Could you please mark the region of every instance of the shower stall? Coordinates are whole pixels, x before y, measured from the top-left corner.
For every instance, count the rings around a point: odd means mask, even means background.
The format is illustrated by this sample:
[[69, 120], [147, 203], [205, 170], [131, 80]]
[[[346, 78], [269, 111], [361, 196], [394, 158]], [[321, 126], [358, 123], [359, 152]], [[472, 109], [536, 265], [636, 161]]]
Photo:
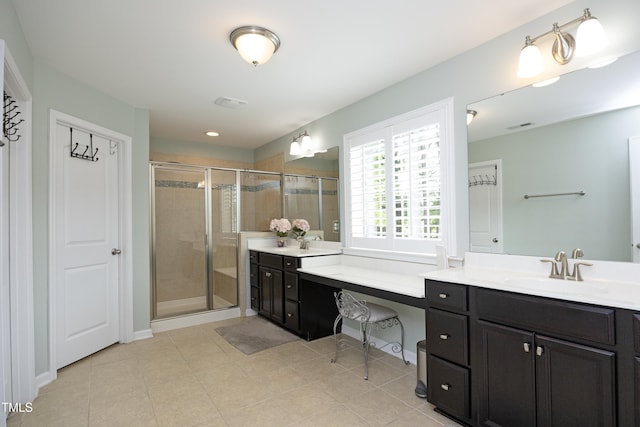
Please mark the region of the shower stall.
[[324, 178], [259, 171], [241, 170], [155, 162], [150, 162], [151, 219], [152, 319], [156, 320], [239, 306], [238, 279], [238, 252], [240, 231], [268, 231], [271, 218], [307, 218], [313, 230], [322, 230], [320, 234], [326, 240], [339, 240], [338, 227], [338, 179]]
[[152, 236], [153, 320], [204, 311], [238, 306], [237, 284], [238, 174], [233, 170], [164, 164], [151, 164]]

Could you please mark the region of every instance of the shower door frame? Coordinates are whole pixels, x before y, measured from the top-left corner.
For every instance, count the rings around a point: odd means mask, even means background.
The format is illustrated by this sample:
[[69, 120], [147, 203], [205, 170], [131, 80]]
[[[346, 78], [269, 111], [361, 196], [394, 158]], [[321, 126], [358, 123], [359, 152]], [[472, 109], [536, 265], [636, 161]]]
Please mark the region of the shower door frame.
[[[169, 162], [149, 162], [150, 221], [150, 243], [151, 291], [150, 295], [151, 301], [151, 321], [163, 320], [183, 316], [239, 307], [240, 296], [238, 279], [238, 242], [240, 222], [240, 207], [239, 186], [240, 171], [235, 169], [173, 163]], [[156, 225], [156, 216], [155, 173], [157, 168], [179, 172], [202, 172], [204, 179], [204, 214], [205, 218], [204, 231], [204, 248], [206, 292], [206, 309], [202, 310], [184, 312], [158, 317], [157, 302]], [[212, 170], [233, 172], [235, 176], [234, 184], [237, 195], [236, 199], [235, 212], [236, 243], [235, 247], [236, 253], [236, 304], [232, 306], [218, 309], [214, 309], [214, 277], [212, 253], [213, 236], [212, 227]]]

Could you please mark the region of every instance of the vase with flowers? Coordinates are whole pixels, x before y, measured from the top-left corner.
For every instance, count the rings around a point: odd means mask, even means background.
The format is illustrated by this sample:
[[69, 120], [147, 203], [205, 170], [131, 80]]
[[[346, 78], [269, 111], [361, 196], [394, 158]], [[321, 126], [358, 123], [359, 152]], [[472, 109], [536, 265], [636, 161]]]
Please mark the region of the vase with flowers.
[[285, 247], [285, 239], [292, 227], [288, 219], [284, 218], [279, 219], [272, 219], [270, 223], [270, 230], [275, 232], [277, 237], [276, 242], [278, 247]]
[[307, 220], [303, 219], [294, 219], [292, 222], [292, 233], [300, 245], [300, 249], [308, 249], [308, 242], [304, 241], [304, 237], [309, 230], [310, 226]]

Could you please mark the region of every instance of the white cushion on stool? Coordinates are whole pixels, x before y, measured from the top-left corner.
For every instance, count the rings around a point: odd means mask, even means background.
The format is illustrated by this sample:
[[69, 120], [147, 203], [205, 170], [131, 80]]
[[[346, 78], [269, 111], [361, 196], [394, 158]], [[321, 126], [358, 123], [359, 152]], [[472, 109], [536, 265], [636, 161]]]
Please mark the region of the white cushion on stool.
[[369, 309], [370, 314], [369, 318], [369, 322], [374, 323], [386, 320], [391, 319], [398, 316], [398, 313], [396, 311], [385, 306], [369, 302], [365, 302], [365, 304]]

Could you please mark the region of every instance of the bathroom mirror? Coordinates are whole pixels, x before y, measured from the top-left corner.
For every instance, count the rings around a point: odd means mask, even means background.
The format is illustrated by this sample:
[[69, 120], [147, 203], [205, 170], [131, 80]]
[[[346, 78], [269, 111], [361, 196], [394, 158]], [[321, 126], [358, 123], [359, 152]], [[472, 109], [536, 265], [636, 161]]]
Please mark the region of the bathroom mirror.
[[581, 70], [563, 75], [558, 82], [542, 88], [529, 86], [471, 104], [467, 108], [478, 113], [468, 127], [468, 141], [471, 250], [548, 257], [560, 250], [570, 253], [576, 247], [582, 248], [586, 259], [632, 261], [628, 139], [640, 135], [640, 53], [632, 53], [605, 67]]
[[324, 153], [317, 153], [312, 157], [304, 157], [285, 163], [285, 171], [283, 187], [284, 195], [284, 216], [291, 219], [298, 218], [307, 219], [312, 229], [322, 230], [322, 238], [327, 241], [340, 241], [339, 212], [339, 147], [332, 147]]

